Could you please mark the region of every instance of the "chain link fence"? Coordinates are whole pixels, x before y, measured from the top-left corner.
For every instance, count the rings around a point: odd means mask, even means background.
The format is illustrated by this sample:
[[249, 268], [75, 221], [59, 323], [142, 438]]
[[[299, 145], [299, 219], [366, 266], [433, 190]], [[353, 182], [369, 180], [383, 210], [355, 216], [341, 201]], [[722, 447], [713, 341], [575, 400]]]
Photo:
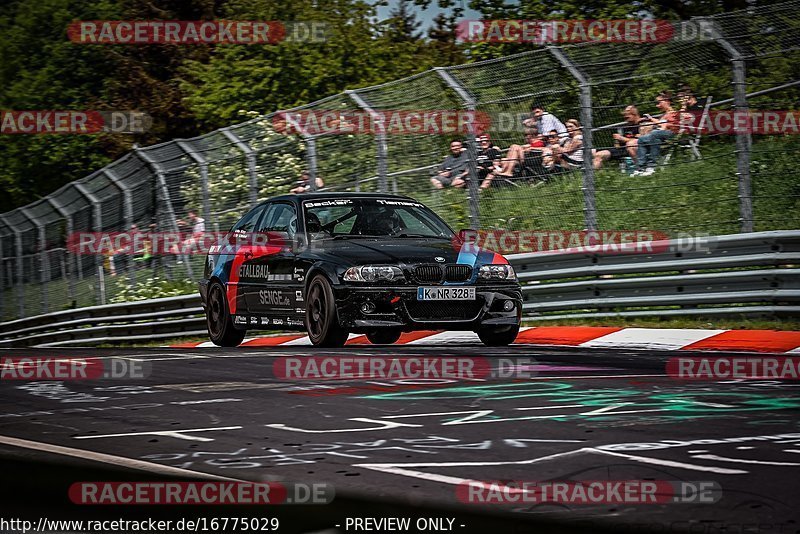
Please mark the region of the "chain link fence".
[[600, 43], [540, 47], [517, 55], [452, 67], [444, 67], [378, 86], [349, 91], [288, 111], [308, 113], [365, 113], [378, 122], [383, 111], [472, 110], [491, 118], [488, 129], [460, 134], [473, 167], [479, 148], [474, 134], [487, 133], [508, 162], [527, 141], [523, 120], [530, 116], [532, 103], [563, 121], [578, 120], [583, 142], [583, 160], [549, 169], [545, 161], [520, 159], [509, 178], [496, 177], [486, 189], [474, 178], [463, 188], [435, 189], [430, 181], [456, 135], [431, 132], [395, 134], [307, 132], [288, 134], [285, 112], [256, 115], [250, 120], [200, 136], [137, 149], [104, 168], [33, 203], [0, 216], [0, 320], [128, 299], [132, 288], [149, 280], [196, 281], [202, 273], [203, 256], [77, 254], [68, 247], [67, 237], [79, 232], [184, 231], [190, 209], [204, 217], [206, 231], [225, 231], [256, 202], [295, 188], [304, 173], [310, 188], [337, 191], [377, 191], [410, 195], [429, 205], [454, 227], [519, 230], [658, 230], [674, 238], [682, 233], [717, 234], [799, 228], [800, 184], [795, 168], [800, 146], [797, 136], [688, 131], [664, 142], [655, 174], [631, 176], [631, 162], [637, 162], [638, 146], [619, 146], [629, 105], [657, 118], [656, 96], [663, 90], [691, 90], [704, 117], [724, 110], [798, 110], [800, 106], [800, 24], [796, 19], [800, 0], [691, 21], [691, 27], [706, 29], [691, 38], [680, 30], [669, 42], [648, 44]]

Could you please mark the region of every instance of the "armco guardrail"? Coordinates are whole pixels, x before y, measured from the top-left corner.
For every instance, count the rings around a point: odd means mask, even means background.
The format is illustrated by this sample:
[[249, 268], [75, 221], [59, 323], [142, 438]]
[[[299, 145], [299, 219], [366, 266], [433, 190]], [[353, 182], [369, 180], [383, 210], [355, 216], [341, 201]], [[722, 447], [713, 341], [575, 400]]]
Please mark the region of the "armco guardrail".
[[174, 337], [206, 335], [207, 331], [199, 294], [189, 295], [81, 308], [25, 318], [0, 324], [0, 347], [89, 345], [120, 342], [133, 342]]
[[747, 314], [797, 315], [800, 311], [800, 267], [800, 239], [800, 231], [776, 231], [654, 242], [649, 247], [609, 245], [598, 247], [596, 251], [575, 250], [508, 255], [523, 285], [523, 311], [528, 320], [545, 320], [592, 317]]
[[[647, 247], [606, 245], [594, 251], [574, 250], [508, 255], [523, 285], [523, 310], [526, 319], [541, 321], [569, 318], [693, 315], [700, 316], [744, 314], [800, 315], [800, 231], [776, 231], [654, 242]], [[76, 309], [0, 323], [0, 347], [87, 345], [206, 335], [205, 322], [198, 294]]]

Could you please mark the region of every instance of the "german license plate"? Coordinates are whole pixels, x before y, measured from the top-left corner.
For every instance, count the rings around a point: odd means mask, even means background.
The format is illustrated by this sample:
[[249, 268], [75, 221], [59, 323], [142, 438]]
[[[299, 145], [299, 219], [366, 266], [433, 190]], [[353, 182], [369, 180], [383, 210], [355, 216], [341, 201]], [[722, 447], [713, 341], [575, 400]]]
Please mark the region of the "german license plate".
[[475, 300], [476, 296], [475, 287], [418, 287], [417, 294], [417, 300]]

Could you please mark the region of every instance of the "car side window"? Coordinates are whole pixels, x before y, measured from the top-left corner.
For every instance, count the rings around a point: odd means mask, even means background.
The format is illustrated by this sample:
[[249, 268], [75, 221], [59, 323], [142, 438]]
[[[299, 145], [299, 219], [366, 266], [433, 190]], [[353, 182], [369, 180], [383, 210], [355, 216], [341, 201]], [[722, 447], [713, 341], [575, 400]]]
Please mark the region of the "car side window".
[[296, 213], [294, 205], [287, 203], [275, 203], [270, 205], [265, 215], [259, 224], [258, 233], [271, 232], [287, 232], [290, 236], [295, 234], [296, 230]]
[[266, 206], [257, 206], [245, 215], [233, 226], [232, 231], [249, 233], [253, 231], [260, 216], [265, 210]]

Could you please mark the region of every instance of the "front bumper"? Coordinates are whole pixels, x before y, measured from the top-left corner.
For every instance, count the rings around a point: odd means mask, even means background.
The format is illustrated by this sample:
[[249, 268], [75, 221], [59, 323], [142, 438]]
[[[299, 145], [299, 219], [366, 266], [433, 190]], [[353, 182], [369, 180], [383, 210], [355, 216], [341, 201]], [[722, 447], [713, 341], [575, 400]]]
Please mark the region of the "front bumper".
[[[383, 287], [359, 287], [342, 285], [334, 288], [339, 320], [342, 327], [352, 332], [362, 333], [379, 328], [399, 328], [405, 331], [425, 329], [438, 329], [475, 331], [482, 327], [519, 325], [521, 320], [521, 290], [518, 284], [499, 284], [495, 285], [476, 285], [476, 301], [417, 301], [417, 286]], [[373, 303], [376, 310], [372, 313], [364, 313], [360, 307], [367, 302]], [[515, 303], [512, 310], [504, 312], [503, 303], [510, 300]]]

